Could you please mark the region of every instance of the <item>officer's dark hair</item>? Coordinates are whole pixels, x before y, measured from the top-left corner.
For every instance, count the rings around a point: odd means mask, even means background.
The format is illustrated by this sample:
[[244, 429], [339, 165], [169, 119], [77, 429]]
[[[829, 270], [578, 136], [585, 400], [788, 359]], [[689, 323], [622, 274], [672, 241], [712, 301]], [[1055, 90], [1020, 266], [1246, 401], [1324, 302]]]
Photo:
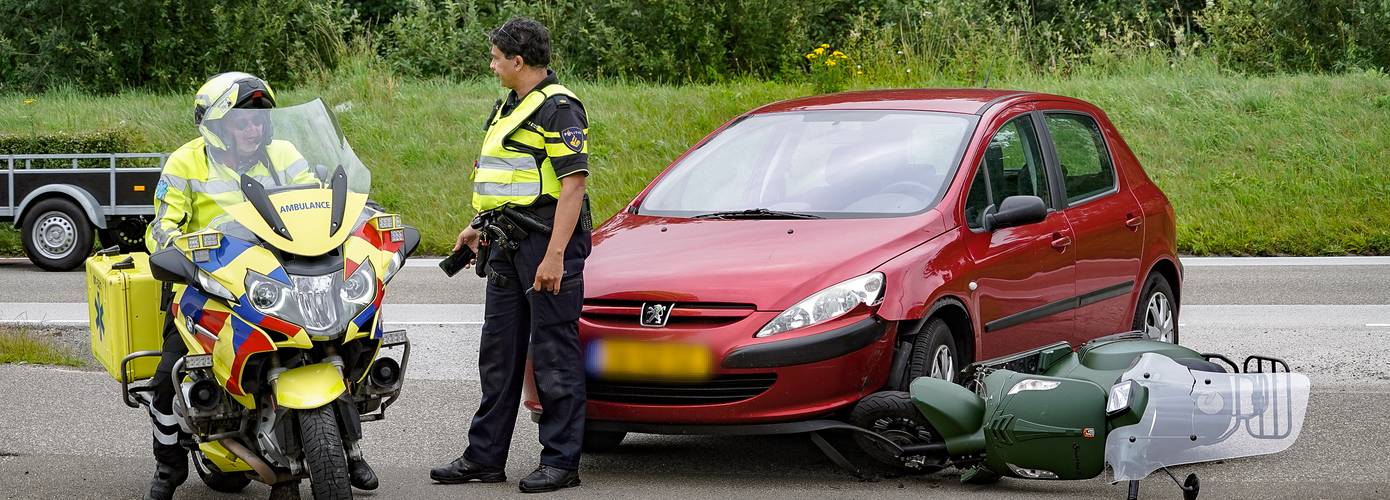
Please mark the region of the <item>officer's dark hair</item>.
[[522, 17], [514, 17], [488, 34], [489, 42], [496, 47], [508, 58], [518, 56], [522, 57], [526, 65], [537, 67], [548, 67], [551, 57], [551, 47], [549, 33], [545, 26], [533, 19]]

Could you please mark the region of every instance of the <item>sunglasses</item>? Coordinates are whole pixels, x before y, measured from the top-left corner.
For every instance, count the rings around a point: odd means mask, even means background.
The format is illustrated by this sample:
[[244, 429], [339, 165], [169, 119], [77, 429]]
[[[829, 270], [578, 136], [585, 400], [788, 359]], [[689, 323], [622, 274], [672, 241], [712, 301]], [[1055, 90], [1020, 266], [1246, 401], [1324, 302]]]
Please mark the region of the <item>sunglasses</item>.
[[518, 39], [506, 32], [506, 30], [509, 24], [504, 24], [503, 26], [499, 27], [491, 32], [490, 37], [495, 38], [499, 35], [504, 36], [512, 43], [519, 47], [522, 45]]
[[253, 126], [257, 128], [263, 128], [263, 124], [261, 121], [249, 117], [245, 118], [232, 120], [229, 124], [229, 127], [234, 130], [243, 131], [248, 129]]

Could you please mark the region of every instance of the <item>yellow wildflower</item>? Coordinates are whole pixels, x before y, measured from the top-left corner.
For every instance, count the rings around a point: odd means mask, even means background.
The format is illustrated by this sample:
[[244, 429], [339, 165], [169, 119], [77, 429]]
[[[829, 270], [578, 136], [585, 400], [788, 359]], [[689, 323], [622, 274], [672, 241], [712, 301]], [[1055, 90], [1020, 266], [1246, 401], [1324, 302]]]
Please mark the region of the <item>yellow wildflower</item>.
[[862, 75], [863, 73], [863, 71], [861, 70], [856, 70], [855, 75]]
[[830, 54], [834, 57], [835, 57], [843, 59], [848, 57], [842, 52], [837, 50]]
[[835, 60], [831, 59], [827, 59], [824, 63], [828, 66], [834, 66], [838, 63]]
[[825, 52], [825, 48], [819, 47], [813, 50], [813, 52], [818, 55], [823, 55]]
[[22, 101], [24, 105], [32, 105], [35, 101], [35, 99], [31, 98], [27, 98]]
[[820, 48], [826, 49], [829, 49], [831, 46], [828, 44], [822, 44], [821, 43]]
[[817, 58], [817, 54], [813, 53], [809, 53], [804, 56], [809, 60], [813, 60]]

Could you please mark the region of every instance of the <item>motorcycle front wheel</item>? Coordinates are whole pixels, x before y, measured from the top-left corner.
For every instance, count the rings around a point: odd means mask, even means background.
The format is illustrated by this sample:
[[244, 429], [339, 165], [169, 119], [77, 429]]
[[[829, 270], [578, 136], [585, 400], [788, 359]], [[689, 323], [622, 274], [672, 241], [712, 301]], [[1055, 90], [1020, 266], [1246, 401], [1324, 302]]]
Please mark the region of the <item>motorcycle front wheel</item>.
[[313, 497], [317, 500], [348, 500], [352, 498], [346, 456], [339, 431], [337, 419], [332, 404], [317, 409], [297, 411], [303, 452], [308, 466]]

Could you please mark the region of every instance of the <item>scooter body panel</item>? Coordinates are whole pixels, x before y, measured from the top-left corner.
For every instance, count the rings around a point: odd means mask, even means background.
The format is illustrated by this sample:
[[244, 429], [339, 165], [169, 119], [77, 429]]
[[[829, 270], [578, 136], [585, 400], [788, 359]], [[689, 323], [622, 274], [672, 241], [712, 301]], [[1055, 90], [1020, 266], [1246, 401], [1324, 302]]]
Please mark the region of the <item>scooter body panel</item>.
[[983, 425], [986, 447], [986, 466], [998, 474], [1029, 479], [1089, 479], [1103, 472], [1106, 430], [1106, 390], [1091, 381], [1019, 373], [1000, 369], [983, 380], [987, 394], [986, 415]]
[[911, 382], [909, 391], [914, 405], [928, 420], [944, 440], [948, 452], [954, 456], [968, 455], [978, 453], [985, 450], [985, 440], [982, 424], [985, 413], [985, 404], [975, 393], [950, 381], [928, 377], [922, 377]]

